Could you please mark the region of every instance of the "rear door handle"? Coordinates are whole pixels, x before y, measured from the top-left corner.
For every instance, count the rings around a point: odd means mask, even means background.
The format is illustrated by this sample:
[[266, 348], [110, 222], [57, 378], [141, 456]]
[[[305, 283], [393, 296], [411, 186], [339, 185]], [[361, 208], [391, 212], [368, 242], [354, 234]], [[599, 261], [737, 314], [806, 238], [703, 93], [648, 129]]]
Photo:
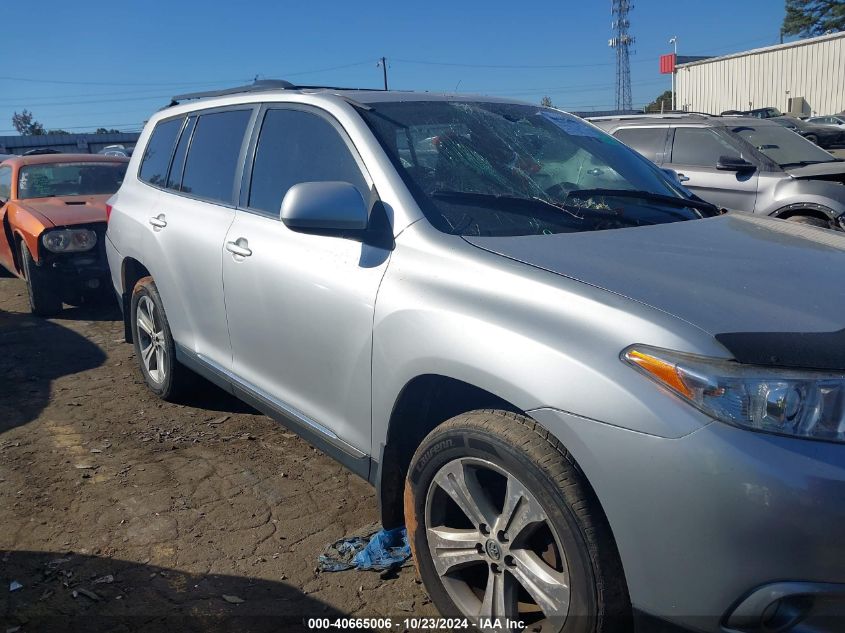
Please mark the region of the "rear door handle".
[[248, 241], [244, 238], [239, 238], [238, 240], [226, 242], [225, 246], [227, 251], [237, 256], [244, 257], [248, 257], [252, 255], [252, 250], [248, 248]]
[[160, 215], [149, 218], [149, 224], [156, 228], [160, 229], [166, 227], [167, 225], [164, 214], [158, 214]]
[[682, 182], [687, 182], [691, 179], [682, 173], [677, 174], [679, 182], [684, 183]]

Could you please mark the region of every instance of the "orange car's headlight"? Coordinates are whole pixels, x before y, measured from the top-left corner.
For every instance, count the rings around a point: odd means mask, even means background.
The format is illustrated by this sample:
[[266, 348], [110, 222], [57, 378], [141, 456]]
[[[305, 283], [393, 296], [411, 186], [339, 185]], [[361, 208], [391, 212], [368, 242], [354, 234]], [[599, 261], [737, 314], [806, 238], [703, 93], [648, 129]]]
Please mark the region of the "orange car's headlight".
[[76, 252], [82, 252], [91, 250], [97, 244], [97, 235], [94, 231], [87, 229], [60, 229], [45, 232], [42, 236], [42, 242], [45, 248], [50, 251], [55, 253]]

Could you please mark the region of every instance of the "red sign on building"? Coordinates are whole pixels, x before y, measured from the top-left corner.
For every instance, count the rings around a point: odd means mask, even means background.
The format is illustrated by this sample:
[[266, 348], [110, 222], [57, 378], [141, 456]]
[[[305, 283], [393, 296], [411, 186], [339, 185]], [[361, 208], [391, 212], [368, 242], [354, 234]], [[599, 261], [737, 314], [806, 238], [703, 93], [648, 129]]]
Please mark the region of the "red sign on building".
[[660, 56], [660, 74], [671, 74], [675, 71], [676, 59], [676, 54], [668, 54]]

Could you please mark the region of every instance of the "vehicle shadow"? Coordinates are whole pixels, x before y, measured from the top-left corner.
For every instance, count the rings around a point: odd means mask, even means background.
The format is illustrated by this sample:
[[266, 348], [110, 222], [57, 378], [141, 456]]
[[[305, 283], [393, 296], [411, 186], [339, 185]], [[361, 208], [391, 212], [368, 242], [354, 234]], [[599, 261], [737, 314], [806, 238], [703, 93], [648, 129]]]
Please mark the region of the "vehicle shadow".
[[287, 584], [255, 578], [213, 574], [196, 574], [135, 562], [96, 556], [53, 552], [11, 551], [0, 554], [3, 584], [0, 593], [0, 623], [2, 630], [82, 632], [114, 631], [125, 632], [226, 632], [253, 633], [315, 630], [307, 624], [309, 618], [333, 619], [345, 616], [341, 612]]
[[199, 376], [196, 376], [196, 383], [192, 387], [189, 392], [181, 396], [178, 403], [185, 406], [225, 413], [258, 415], [258, 411], [229, 392]]
[[118, 321], [122, 320], [122, 315], [116, 301], [110, 297], [105, 297], [93, 302], [71, 307], [65, 307], [63, 311], [57, 316], [58, 319], [94, 321]]
[[77, 373], [100, 366], [106, 361], [106, 355], [99, 347], [81, 335], [61, 325], [29, 315], [0, 310], [0, 392], [0, 433], [34, 420], [48, 404], [52, 382], [59, 377]]

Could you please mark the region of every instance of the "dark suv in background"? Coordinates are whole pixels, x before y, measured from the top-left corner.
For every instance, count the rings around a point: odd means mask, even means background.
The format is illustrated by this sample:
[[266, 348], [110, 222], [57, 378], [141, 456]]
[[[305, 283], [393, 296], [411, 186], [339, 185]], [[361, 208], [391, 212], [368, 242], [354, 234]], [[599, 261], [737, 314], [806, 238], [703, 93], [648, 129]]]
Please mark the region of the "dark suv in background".
[[845, 163], [788, 129], [770, 120], [745, 117], [689, 114], [592, 117], [592, 122], [663, 168], [674, 170], [685, 187], [703, 199], [726, 209], [772, 216], [829, 228], [845, 228]]
[[782, 113], [776, 108], [769, 107], [745, 111], [733, 110], [722, 112], [722, 116], [742, 116], [751, 117], [773, 121], [799, 134], [808, 140], [826, 149], [832, 149], [845, 146], [845, 131], [811, 120], [805, 120], [795, 116]]

